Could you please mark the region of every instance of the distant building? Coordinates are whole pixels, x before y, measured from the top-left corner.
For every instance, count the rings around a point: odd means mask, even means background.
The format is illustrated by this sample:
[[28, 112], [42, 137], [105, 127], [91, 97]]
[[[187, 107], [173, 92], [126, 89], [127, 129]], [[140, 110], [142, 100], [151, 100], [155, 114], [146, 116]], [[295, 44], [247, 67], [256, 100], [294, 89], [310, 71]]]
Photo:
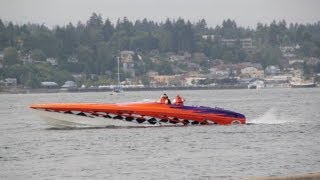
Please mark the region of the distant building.
[[254, 67], [247, 67], [242, 69], [241, 70], [241, 76], [243, 77], [258, 78], [263, 78], [264, 76], [264, 71], [262, 70], [260, 70]]
[[214, 37], [216, 36], [212, 35], [203, 35], [202, 38], [206, 40], [211, 39], [209, 40], [214, 40]]
[[23, 64], [31, 64], [35, 62], [31, 57], [31, 54], [27, 54], [23, 56], [22, 57], [21, 59]]
[[67, 60], [67, 62], [72, 63], [77, 63], [80, 61], [74, 56], [69, 56]]
[[154, 49], [150, 51], [150, 55], [155, 56], [159, 55], [159, 50], [158, 49]]
[[120, 53], [120, 57], [122, 61], [133, 61], [134, 55], [135, 54], [134, 51], [121, 51]]
[[315, 65], [320, 63], [320, 59], [315, 57], [310, 57], [306, 59], [306, 63], [311, 65]]
[[203, 77], [186, 77], [185, 79], [184, 86], [192, 86], [200, 84], [199, 83], [199, 81], [207, 79]]
[[200, 71], [200, 67], [201, 68], [199, 64], [190, 62], [188, 62], [186, 63], [188, 70], [195, 71]]
[[58, 64], [58, 62], [56, 58], [50, 57], [51, 58], [47, 58], [46, 61], [47, 62], [51, 64], [53, 66], [57, 66]]
[[289, 65], [297, 64], [301, 64], [305, 62], [304, 61], [303, 59], [292, 59], [288, 61]]
[[169, 61], [173, 62], [184, 61], [185, 61], [185, 57], [182, 55], [173, 55], [169, 57]]
[[256, 48], [253, 44], [253, 42], [252, 38], [247, 38], [243, 39], [240, 39], [241, 46], [247, 53], [252, 54], [254, 53]]
[[190, 54], [192, 53], [186, 52], [182, 52], [184, 53], [174, 54], [170, 54], [169, 57], [169, 61], [174, 62], [188, 61], [191, 60], [192, 55]]
[[186, 60], [191, 60], [192, 56], [192, 54], [188, 52], [184, 52], [183, 54]]
[[224, 45], [228, 46], [229, 47], [234, 46], [236, 43], [237, 39], [223, 39], [225, 38], [221, 39], [221, 43]]
[[192, 54], [192, 58], [194, 62], [199, 62], [197, 63], [204, 61], [202, 60], [207, 60], [208, 58], [204, 53], [196, 52]]
[[269, 76], [265, 78], [264, 78], [266, 82], [270, 84], [274, 84], [275, 82], [275, 84], [284, 83], [288, 83], [289, 76], [290, 77], [292, 76], [284, 75], [276, 75], [274, 76]]
[[281, 46], [279, 47], [282, 53], [292, 53], [299, 49], [300, 49], [300, 45], [298, 44], [297, 44], [293, 46]]
[[83, 76], [83, 74], [72, 74], [72, 77], [76, 79], [81, 79]]
[[265, 73], [269, 75], [275, 75], [280, 73], [281, 72], [279, 67], [278, 66], [270, 65], [271, 66], [267, 66], [265, 70]]
[[7, 78], [5, 79], [0, 81], [0, 84], [6, 86], [17, 86], [17, 79], [15, 78]]
[[56, 82], [52, 82], [47, 81], [43, 82], [40, 83], [41, 87], [46, 88], [50, 88], [48, 89], [53, 88], [58, 88], [58, 84]]
[[241, 44], [242, 48], [246, 49], [250, 49], [254, 48], [252, 39], [250, 38], [246, 38], [244, 39], [240, 39]]
[[209, 69], [211, 75], [212, 74], [214, 79], [214, 77], [219, 78], [225, 78], [229, 77], [231, 71], [229, 67], [223, 66], [216, 66], [214, 67]]
[[77, 86], [75, 82], [73, 81], [67, 81], [64, 83], [65, 84], [60, 87], [63, 89], [73, 89], [77, 88]]
[[295, 58], [296, 56], [296, 50], [300, 49], [300, 47], [298, 44], [294, 46], [280, 46], [279, 48], [285, 58], [290, 58], [288, 59], [292, 58]]
[[254, 53], [256, 48], [253, 44], [253, 42], [252, 38], [235, 39], [223, 39], [225, 38], [221, 39], [221, 43], [226, 46], [229, 47], [235, 46], [237, 43], [238, 42], [239, 42], [241, 46], [246, 52], [250, 54]]
[[157, 76], [159, 75], [159, 73], [155, 71], [148, 71], [147, 74], [148, 77]]
[[180, 85], [182, 84], [181, 80], [181, 76], [179, 75], [157, 75], [159, 76], [154, 76], [150, 77], [151, 79], [150, 84], [153, 86], [167, 86], [176, 85]]
[[123, 71], [130, 74], [133, 77], [135, 77], [134, 63], [133, 58], [134, 60], [134, 54], [136, 54], [132, 51], [121, 51], [120, 53], [120, 57], [123, 67]]

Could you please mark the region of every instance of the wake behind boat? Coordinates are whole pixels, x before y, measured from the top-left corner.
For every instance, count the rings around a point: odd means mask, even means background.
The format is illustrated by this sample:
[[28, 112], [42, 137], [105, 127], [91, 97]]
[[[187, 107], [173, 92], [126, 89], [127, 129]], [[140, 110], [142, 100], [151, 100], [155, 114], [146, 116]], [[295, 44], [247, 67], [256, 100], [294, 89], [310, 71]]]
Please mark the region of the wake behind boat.
[[215, 108], [200, 106], [169, 105], [167, 104], [155, 102], [138, 102], [134, 103], [110, 104], [84, 103], [62, 103], [40, 104], [34, 104], [29, 107], [37, 110], [41, 117], [51, 126], [60, 128], [71, 127], [142, 127], [159, 126], [198, 125], [216, 124], [220, 125], [241, 124], [245, 124], [246, 120], [244, 115], [239, 113], [215, 107]]

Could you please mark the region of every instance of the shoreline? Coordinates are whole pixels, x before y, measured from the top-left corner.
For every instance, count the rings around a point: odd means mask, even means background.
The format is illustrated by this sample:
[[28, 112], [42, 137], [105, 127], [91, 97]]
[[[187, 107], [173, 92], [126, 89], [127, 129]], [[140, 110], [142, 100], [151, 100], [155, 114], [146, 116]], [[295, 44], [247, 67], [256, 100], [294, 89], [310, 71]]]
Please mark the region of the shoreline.
[[[19, 88], [15, 87], [14, 88], [10, 88], [0, 89], [0, 94], [26, 94], [47, 93], [57, 93], [66, 92], [75, 93], [94, 92], [113, 92], [112, 89], [108, 88], [85, 88], [65, 89], [48, 89], [44, 88], [32, 89]], [[231, 89], [247, 89], [247, 86], [243, 86], [239, 85], [239, 86], [228, 85], [225, 85], [221, 86], [193, 86], [187, 87], [183, 86], [177, 87], [158, 87], [128, 88], [123, 88], [124, 93], [125, 92], [132, 91], [157, 91], [178, 90], [210, 90]]]
[[[96, 92], [113, 92], [113, 90], [109, 88], [97, 88], [99, 87], [91, 88], [80, 88], [66, 89], [62, 89], [40, 88], [34, 89], [15, 87], [0, 87], [0, 94], [28, 94], [49, 93], [62, 93], [66, 92], [71, 93], [75, 93]], [[217, 86], [187, 86], [165, 87], [145, 87], [127, 88], [123, 88], [124, 93], [125, 92], [136, 91], [168, 91], [179, 90], [177, 91], [186, 90], [222, 90], [243, 89], [248, 89], [247, 85], [221, 85]], [[275, 86], [273, 87], [265, 87], [260, 89], [289, 88], [297, 89], [293, 87]], [[311, 87], [314, 88], [319, 88], [319, 86], [314, 86], [316, 87]], [[305, 88], [312, 88], [310, 87], [302, 87]], [[252, 89], [250, 90], [254, 90], [256, 89]]]

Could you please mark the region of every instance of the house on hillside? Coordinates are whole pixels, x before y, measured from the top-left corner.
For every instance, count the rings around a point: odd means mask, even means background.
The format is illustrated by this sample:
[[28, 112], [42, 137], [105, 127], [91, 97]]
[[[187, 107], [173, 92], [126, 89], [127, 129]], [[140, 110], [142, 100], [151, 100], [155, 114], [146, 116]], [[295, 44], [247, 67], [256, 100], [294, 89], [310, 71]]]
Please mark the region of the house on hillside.
[[133, 59], [134, 61], [134, 54], [136, 54], [132, 51], [121, 51], [120, 54], [120, 59], [123, 67], [123, 71], [130, 74], [130, 76], [135, 77], [134, 63]]
[[310, 58], [306, 58], [306, 63], [310, 65], [316, 65], [320, 63], [320, 59], [316, 57], [308, 57]]
[[246, 67], [242, 69], [241, 70], [241, 75], [239, 76], [243, 77], [256, 78], [263, 78], [264, 76], [264, 71], [262, 70], [257, 69], [259, 68], [254, 67], [250, 66], [252, 67]]
[[283, 57], [288, 58], [288, 59], [295, 58], [296, 56], [296, 50], [300, 49], [300, 47], [298, 44], [294, 46], [280, 46], [279, 48], [283, 55]]
[[252, 38], [243, 38], [245, 39], [240, 39], [241, 47], [244, 49], [252, 49], [256, 47], [253, 46], [253, 42]]
[[67, 60], [68, 63], [74, 63], [74, 64], [79, 62], [79, 60], [74, 56], [69, 56]]
[[230, 74], [231, 70], [230, 68], [223, 65], [218, 65], [220, 66], [216, 66], [209, 69], [210, 75], [212, 75], [213, 78], [221, 79], [222, 78], [228, 78]]
[[216, 36], [212, 35], [202, 35], [202, 38], [206, 40], [210, 39], [208, 40], [214, 40], [214, 37]]
[[304, 62], [304, 60], [302, 59], [292, 59], [288, 61], [289, 65], [298, 64], [303, 64]]
[[17, 78], [7, 78], [5, 79], [0, 81], [0, 85], [7, 86], [17, 86]]
[[245, 39], [240, 39], [241, 46], [247, 53], [252, 54], [255, 52], [256, 46], [253, 45], [253, 41], [252, 38], [243, 38]]
[[32, 54], [26, 54], [24, 55], [23, 55], [21, 59], [23, 64], [31, 64], [35, 62], [32, 58], [31, 55]]
[[188, 52], [182, 52], [184, 53], [176, 54], [170, 54], [169, 57], [169, 61], [174, 62], [183, 62], [191, 60], [192, 55]]
[[135, 52], [133, 51], [121, 51], [120, 54], [120, 59], [123, 61], [133, 61]]
[[169, 61], [172, 62], [176, 62], [185, 61], [185, 57], [182, 55], [173, 55], [169, 57]]
[[226, 46], [229, 47], [231, 47], [235, 45], [237, 41], [237, 39], [223, 39], [225, 38], [221, 39], [221, 43]]
[[151, 76], [150, 79], [151, 79], [150, 84], [155, 87], [158, 86], [179, 86], [183, 84], [182, 80], [182, 76], [180, 75], [160, 75], [156, 76]]
[[270, 75], [275, 75], [280, 73], [281, 72], [279, 67], [274, 65], [269, 65], [271, 66], [267, 66], [265, 70], [265, 74]]
[[252, 38], [233, 39], [226, 39], [222, 38], [221, 40], [221, 44], [222, 44], [228, 47], [232, 47], [236, 45], [238, 43], [240, 43], [241, 46], [247, 53], [252, 54], [255, 52], [256, 46], [253, 45], [253, 41]]
[[47, 62], [51, 64], [53, 66], [57, 66], [58, 64], [58, 62], [56, 58], [50, 57], [51, 58], [47, 58], [46, 61]]
[[200, 81], [207, 79], [203, 77], [191, 76], [187, 76], [189, 77], [185, 77], [184, 86], [194, 86], [198, 85]]
[[192, 54], [192, 58], [193, 62], [197, 62], [198, 63], [203, 62], [203, 61], [208, 59], [208, 58], [205, 54], [201, 52], [202, 53], [198, 52], [196, 52]]

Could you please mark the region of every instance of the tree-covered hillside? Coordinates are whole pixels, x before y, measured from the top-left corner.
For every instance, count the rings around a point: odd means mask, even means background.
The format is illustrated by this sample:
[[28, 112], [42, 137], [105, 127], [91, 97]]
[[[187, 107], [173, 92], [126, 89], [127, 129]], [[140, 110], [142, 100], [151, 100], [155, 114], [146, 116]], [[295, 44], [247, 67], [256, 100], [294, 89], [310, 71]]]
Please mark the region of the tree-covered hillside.
[[[169, 52], [178, 54], [182, 52], [195, 53], [203, 53], [209, 59], [220, 59], [228, 63], [248, 62], [247, 61], [260, 63], [264, 66], [281, 64], [282, 55], [279, 46], [293, 46], [297, 44], [301, 47], [297, 50], [298, 57], [320, 57], [320, 22], [313, 24], [288, 24], [284, 21], [277, 22], [275, 21], [270, 24], [264, 24], [258, 23], [255, 29], [239, 27], [234, 20], [224, 20], [221, 25], [214, 27], [208, 27], [204, 18], [195, 23], [180, 18], [175, 20], [168, 19], [164, 22], [158, 23], [145, 19], [132, 22], [126, 18], [120, 19], [113, 25], [109, 19], [104, 19], [99, 15], [93, 13], [87, 22], [75, 24], [70, 23], [65, 26], [57, 26], [51, 29], [43, 25], [35, 24], [29, 24], [17, 25], [0, 19], [0, 51], [3, 55], [2, 61], [3, 67], [0, 71], [0, 79], [7, 77], [17, 77], [19, 83], [36, 88], [39, 81], [54, 80], [60, 83], [71, 78], [71, 74], [83, 74], [88, 75], [93, 74], [106, 76], [110, 79], [115, 79], [117, 63], [114, 56], [118, 56], [120, 51], [130, 50], [135, 52], [144, 58], [144, 69], [138, 63], [136, 67], [137, 75], [143, 76], [147, 70], [158, 70], [169, 69], [163, 73], [172, 73], [166, 61], [155, 63], [151, 60], [153, 51], [157, 51], [160, 60], [164, 59], [163, 55]], [[241, 46], [241, 39], [252, 38], [255, 52], [249, 52]], [[57, 59], [57, 66], [45, 66], [47, 57]], [[38, 63], [33, 65], [23, 64], [29, 58]], [[200, 66], [207, 67], [206, 61], [198, 62]], [[226, 44], [229, 40], [235, 43], [231, 46]]]

